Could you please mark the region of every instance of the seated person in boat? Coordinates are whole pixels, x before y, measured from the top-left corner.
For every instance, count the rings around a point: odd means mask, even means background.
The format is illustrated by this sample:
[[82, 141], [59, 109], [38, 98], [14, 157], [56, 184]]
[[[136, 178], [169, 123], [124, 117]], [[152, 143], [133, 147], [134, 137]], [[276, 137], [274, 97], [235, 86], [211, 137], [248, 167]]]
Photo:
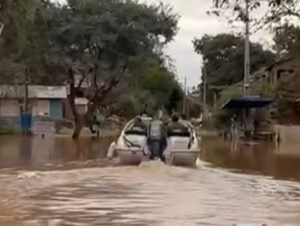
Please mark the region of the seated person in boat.
[[167, 128], [168, 134], [174, 132], [174, 131], [178, 131], [187, 132], [188, 131], [188, 127], [184, 124], [179, 121], [179, 116], [176, 114], [175, 113], [172, 117], [172, 119], [170, 123], [168, 124]]
[[147, 131], [147, 127], [143, 121], [142, 120], [140, 116], [137, 116], [134, 120], [132, 127], [132, 130], [139, 130], [146, 133]]
[[182, 114], [180, 120], [179, 118], [179, 123], [182, 124], [187, 128], [192, 128], [193, 126], [192, 125], [187, 119], [185, 114]]

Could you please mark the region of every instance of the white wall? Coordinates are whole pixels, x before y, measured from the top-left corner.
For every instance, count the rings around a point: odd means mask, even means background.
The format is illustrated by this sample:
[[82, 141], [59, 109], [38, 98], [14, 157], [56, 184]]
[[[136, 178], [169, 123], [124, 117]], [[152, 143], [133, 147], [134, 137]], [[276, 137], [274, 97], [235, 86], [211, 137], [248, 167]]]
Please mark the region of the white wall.
[[296, 125], [286, 126], [281, 125], [277, 125], [276, 128], [280, 135], [281, 141], [278, 145], [276, 150], [276, 154], [291, 155], [299, 155], [300, 153], [300, 130], [300, 126]]
[[47, 100], [32, 100], [30, 104], [32, 107], [32, 112], [33, 116], [42, 115], [44, 115], [46, 112], [49, 116], [50, 112], [50, 102]]
[[[20, 112], [20, 107], [16, 100], [0, 100], [0, 116], [4, 116], [8, 117], [13, 116], [19, 116]], [[29, 106], [32, 111], [34, 117], [35, 116], [40, 115], [44, 115], [46, 112], [49, 116], [50, 112], [50, 102], [47, 100], [30, 100], [29, 102]]]
[[17, 102], [18, 101], [12, 100], [0, 100], [0, 116], [18, 116], [20, 113], [20, 108]]

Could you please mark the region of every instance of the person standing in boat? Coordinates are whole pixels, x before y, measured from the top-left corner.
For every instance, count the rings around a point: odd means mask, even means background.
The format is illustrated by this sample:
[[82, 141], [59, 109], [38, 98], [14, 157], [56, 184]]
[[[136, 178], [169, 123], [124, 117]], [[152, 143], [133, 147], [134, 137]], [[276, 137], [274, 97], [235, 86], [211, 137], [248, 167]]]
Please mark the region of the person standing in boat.
[[150, 125], [148, 140], [147, 141], [150, 152], [151, 153], [150, 158], [152, 161], [155, 157], [159, 157], [163, 162], [165, 162], [165, 158], [163, 154], [163, 153], [167, 146], [167, 137], [166, 130], [162, 121], [158, 119], [153, 121], [152, 121]]

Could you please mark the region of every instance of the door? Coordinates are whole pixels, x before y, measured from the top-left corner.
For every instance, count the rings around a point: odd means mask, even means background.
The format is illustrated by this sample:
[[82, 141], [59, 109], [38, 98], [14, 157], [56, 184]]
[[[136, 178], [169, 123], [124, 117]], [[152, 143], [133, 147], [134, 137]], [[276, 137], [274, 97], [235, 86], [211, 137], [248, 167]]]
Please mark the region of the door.
[[55, 119], [61, 119], [63, 117], [62, 102], [61, 100], [53, 99], [54, 100], [50, 100], [50, 116]]

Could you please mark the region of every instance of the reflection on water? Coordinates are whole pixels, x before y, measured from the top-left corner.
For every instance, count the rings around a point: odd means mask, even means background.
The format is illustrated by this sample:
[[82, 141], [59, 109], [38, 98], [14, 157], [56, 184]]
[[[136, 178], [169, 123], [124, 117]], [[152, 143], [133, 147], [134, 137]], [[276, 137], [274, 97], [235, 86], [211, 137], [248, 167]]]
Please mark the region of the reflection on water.
[[224, 142], [223, 140], [214, 138], [212, 139], [207, 138], [203, 140], [201, 158], [205, 161], [209, 162], [213, 166], [225, 168], [228, 168], [234, 171], [238, 171], [242, 173], [254, 173], [268, 175], [278, 179], [291, 179], [300, 181], [300, 148], [297, 155], [294, 151], [292, 155], [289, 150], [289, 146], [285, 146], [285, 150], [282, 146], [275, 146], [274, 144], [266, 143], [248, 143], [250, 144]]
[[113, 137], [107, 138], [102, 138], [98, 140], [92, 140], [89, 138], [83, 138], [77, 141], [67, 138], [46, 138], [44, 139], [40, 138], [12, 137], [8, 136], [0, 138], [0, 168], [17, 167], [32, 169], [40, 169], [46, 166], [63, 164], [63, 163], [75, 161], [85, 161], [105, 158], [107, 151], [107, 149], [114, 138]]
[[[285, 179], [291, 178], [298, 179], [295, 173], [289, 172], [296, 170], [298, 160], [283, 155], [277, 156], [274, 151], [274, 147], [266, 145], [260, 146], [231, 146], [219, 140], [204, 140], [203, 145], [205, 149], [202, 153], [202, 158], [211, 164], [207, 166], [202, 162], [198, 169], [182, 168], [167, 166], [159, 162], [147, 162], [138, 167], [108, 167], [80, 168], [76, 167], [68, 170], [60, 170], [71, 161], [75, 161], [101, 158], [105, 156], [104, 149], [111, 142], [107, 140], [97, 141], [86, 140], [76, 143], [62, 139], [52, 140], [10, 141], [6, 138], [3, 142], [0, 159], [1, 167], [19, 166], [17, 169], [0, 169], [0, 226], [98, 226], [102, 225], [123, 226], [175, 226], [244, 225], [295, 226], [300, 225], [300, 182], [284, 180], [275, 180], [268, 176], [259, 175], [259, 173]], [[53, 164], [55, 171], [50, 170], [36, 171], [49, 162]]]

